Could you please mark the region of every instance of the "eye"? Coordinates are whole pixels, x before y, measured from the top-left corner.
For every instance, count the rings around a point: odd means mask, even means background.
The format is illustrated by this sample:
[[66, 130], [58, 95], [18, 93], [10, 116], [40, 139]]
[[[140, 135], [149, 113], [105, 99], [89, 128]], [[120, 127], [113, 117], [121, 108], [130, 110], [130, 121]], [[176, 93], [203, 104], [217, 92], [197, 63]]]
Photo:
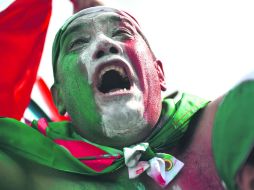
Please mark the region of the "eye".
[[83, 38], [80, 38], [76, 39], [70, 43], [69, 48], [71, 50], [76, 50], [85, 46], [89, 41], [89, 39]]
[[130, 30], [126, 28], [119, 28], [114, 31], [113, 32], [112, 37], [118, 38], [121, 39], [128, 39], [133, 37], [133, 32]]

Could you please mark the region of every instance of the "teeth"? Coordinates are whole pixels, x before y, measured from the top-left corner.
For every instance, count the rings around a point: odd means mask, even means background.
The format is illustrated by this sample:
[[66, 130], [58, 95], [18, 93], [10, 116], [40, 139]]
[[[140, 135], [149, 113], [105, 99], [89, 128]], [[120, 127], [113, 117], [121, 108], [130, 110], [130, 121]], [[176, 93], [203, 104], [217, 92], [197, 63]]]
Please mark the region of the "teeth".
[[119, 89], [115, 90], [115, 89], [110, 92], [112, 93], [116, 91], [123, 92], [125, 92], [130, 91], [125, 88], [123, 89]]
[[117, 71], [123, 78], [126, 76], [124, 69], [120, 67], [116, 66], [110, 66], [106, 67], [102, 70], [101, 71], [99, 75], [99, 79], [101, 80], [102, 76], [108, 71], [113, 70]]

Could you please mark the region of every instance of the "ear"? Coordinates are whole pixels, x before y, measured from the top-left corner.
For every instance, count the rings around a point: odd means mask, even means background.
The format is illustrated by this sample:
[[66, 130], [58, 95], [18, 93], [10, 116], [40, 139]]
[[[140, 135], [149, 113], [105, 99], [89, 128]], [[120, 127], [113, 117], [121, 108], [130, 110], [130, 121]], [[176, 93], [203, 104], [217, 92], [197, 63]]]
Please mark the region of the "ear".
[[157, 73], [159, 77], [161, 89], [162, 91], [166, 91], [166, 85], [164, 73], [162, 63], [160, 60], [156, 60], [155, 63], [157, 71]]
[[237, 184], [239, 188], [239, 189], [244, 190], [250, 190], [254, 189], [254, 166], [253, 166], [249, 164], [245, 164], [242, 169], [238, 172], [236, 179]]
[[62, 92], [58, 84], [54, 83], [50, 90], [51, 90], [52, 96], [55, 104], [58, 110], [61, 115], [65, 115], [66, 111], [66, 110], [63, 100], [62, 96]]

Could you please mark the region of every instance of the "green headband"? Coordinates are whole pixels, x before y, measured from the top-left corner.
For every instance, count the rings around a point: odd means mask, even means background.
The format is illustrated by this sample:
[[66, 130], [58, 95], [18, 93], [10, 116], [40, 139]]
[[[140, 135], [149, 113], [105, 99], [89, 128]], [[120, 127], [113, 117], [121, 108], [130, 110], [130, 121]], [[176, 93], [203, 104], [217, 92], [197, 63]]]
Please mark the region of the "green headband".
[[236, 181], [236, 176], [239, 170], [242, 167], [249, 155], [251, 150], [253, 149], [254, 141], [254, 81], [249, 80], [242, 83], [234, 88], [225, 96], [216, 113], [212, 139], [213, 151], [217, 170], [221, 178], [229, 190], [237, 190]]
[[123, 11], [113, 8], [102, 6], [96, 6], [98, 7], [93, 7], [85, 9], [81, 10], [83, 11], [78, 12], [70, 17], [59, 30], [56, 35], [54, 40], [52, 52], [52, 56], [53, 72], [55, 77], [55, 75], [57, 62], [60, 50], [60, 43], [62, 35], [70, 24], [76, 19], [82, 16], [91, 14], [95, 13], [99, 14], [105, 12], [113, 12], [125, 17], [127, 17], [130, 21], [134, 22], [133, 23], [136, 27], [138, 31], [145, 40], [148, 45], [147, 41], [143, 34], [141, 33], [139, 25], [135, 18], [133, 17], [129, 14]]

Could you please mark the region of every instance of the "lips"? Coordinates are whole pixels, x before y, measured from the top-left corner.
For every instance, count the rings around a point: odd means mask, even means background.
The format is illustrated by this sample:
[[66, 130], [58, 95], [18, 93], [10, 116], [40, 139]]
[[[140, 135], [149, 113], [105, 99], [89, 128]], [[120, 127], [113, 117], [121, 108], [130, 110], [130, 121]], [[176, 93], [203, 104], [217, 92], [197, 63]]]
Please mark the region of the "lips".
[[97, 70], [95, 78], [96, 88], [100, 93], [105, 94], [109, 94], [124, 93], [130, 91], [132, 85], [132, 81], [129, 69], [125, 63], [120, 60], [117, 60], [113, 61], [107, 62], [98, 67]]

